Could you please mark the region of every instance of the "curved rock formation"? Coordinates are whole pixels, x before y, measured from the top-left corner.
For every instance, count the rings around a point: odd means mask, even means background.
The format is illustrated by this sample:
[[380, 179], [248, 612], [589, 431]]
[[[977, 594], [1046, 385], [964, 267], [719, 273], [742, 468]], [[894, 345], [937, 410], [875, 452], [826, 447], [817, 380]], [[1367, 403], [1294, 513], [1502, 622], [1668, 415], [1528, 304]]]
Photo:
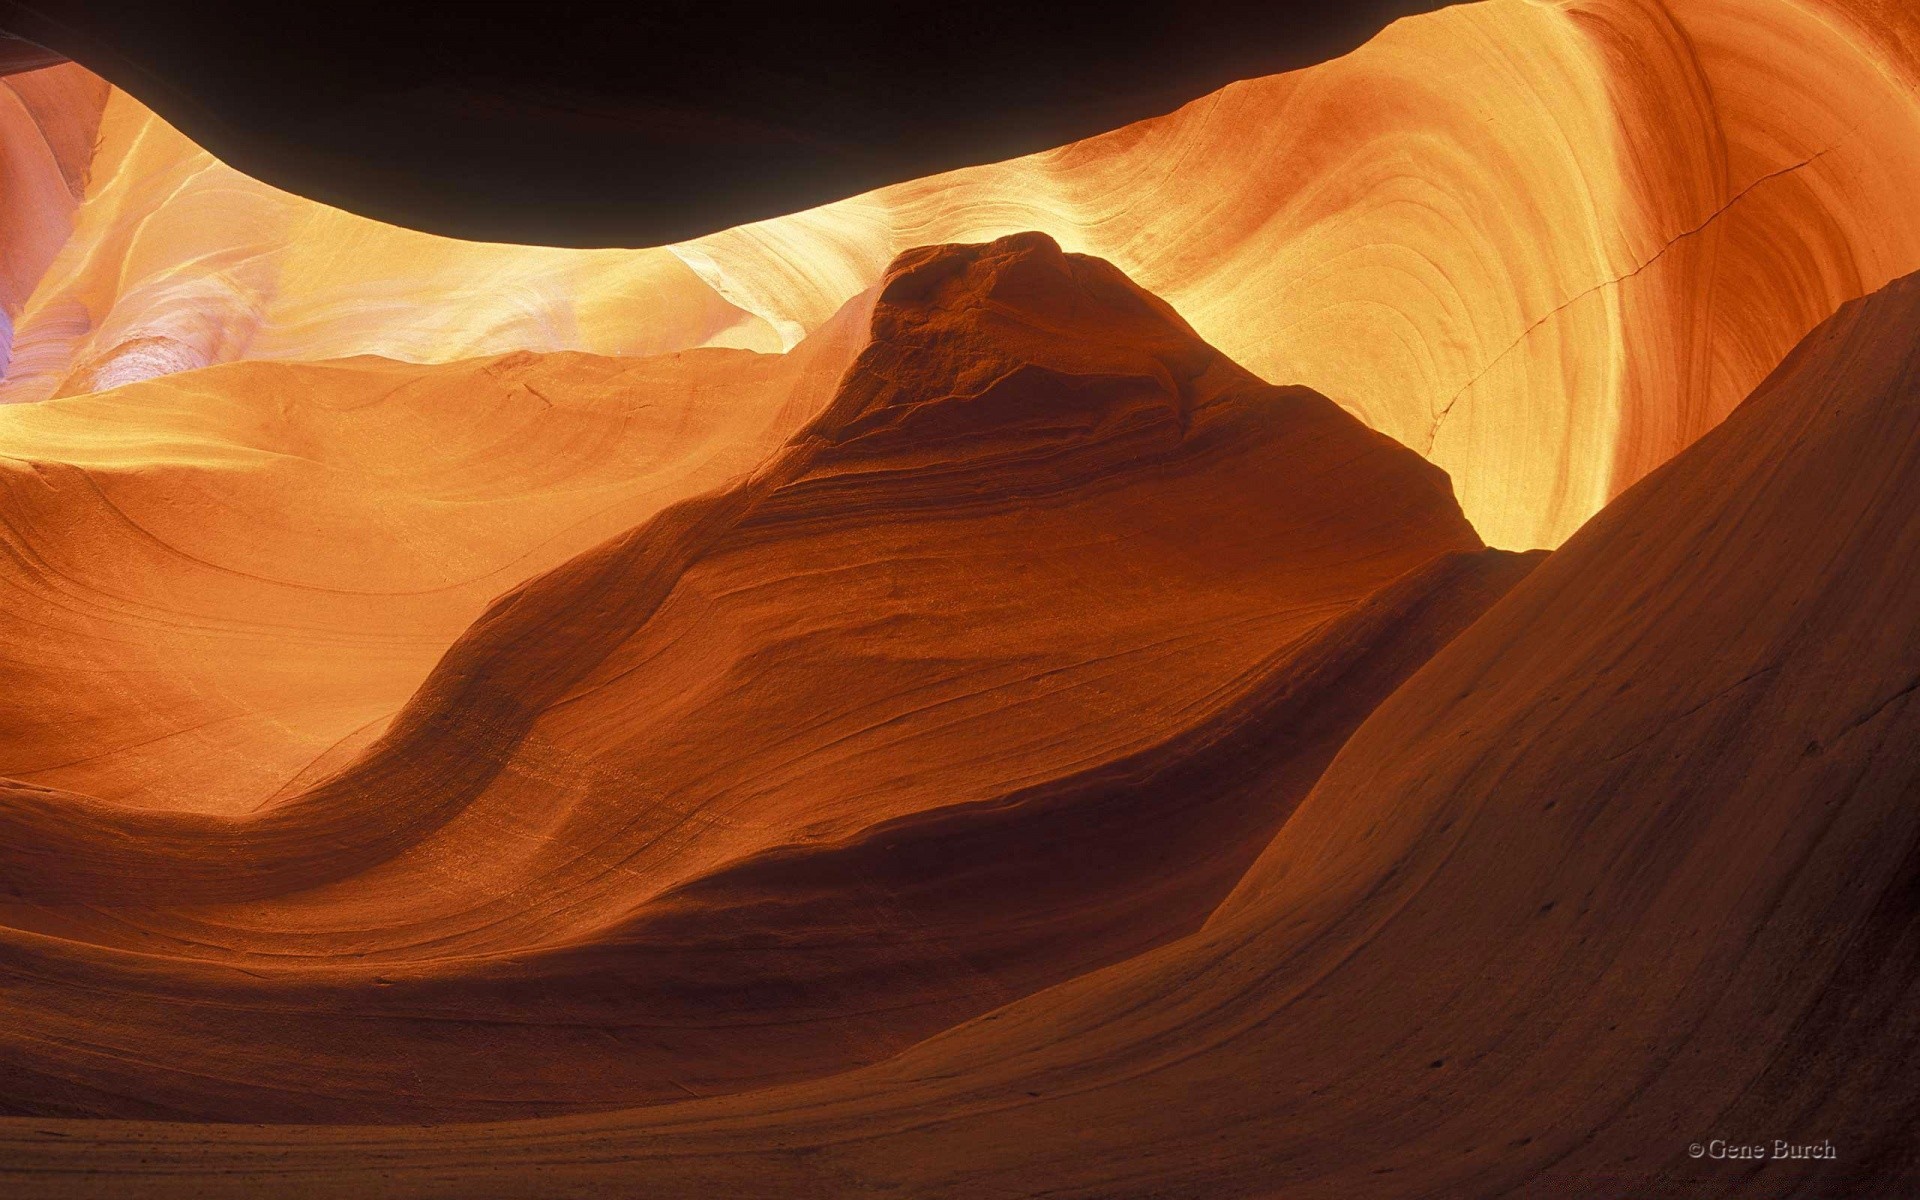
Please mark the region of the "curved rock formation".
[[[462, 242], [389, 226], [270, 188], [217, 161], [124, 92], [108, 89], [75, 66], [9, 78], [10, 83], [50, 76], [79, 80], [41, 106], [66, 125], [92, 120], [75, 177], [86, 179], [85, 199], [58, 240], [14, 271], [23, 285], [0, 404], [94, 391], [234, 360], [305, 361], [365, 355], [434, 363], [515, 351], [574, 350], [603, 355], [649, 355], [708, 345], [770, 349], [780, 346], [765, 323], [731, 306], [665, 250], [590, 251]], [[58, 222], [42, 216], [35, 237], [6, 245], [19, 254], [53, 236]], [[0, 128], [7, 145], [28, 146], [25, 136]]]
[[[277, 786], [333, 740], [276, 742], [321, 722], [305, 710], [337, 707], [340, 693], [389, 717], [493, 595], [672, 501], [745, 473], [823, 404], [851, 348], [796, 384], [790, 369], [806, 360], [711, 351], [647, 363], [523, 355], [435, 370], [368, 361], [312, 367], [230, 366], [89, 397], [3, 411], [11, 441], [33, 448], [13, 472], [13, 589], [28, 600], [13, 613], [23, 647], [37, 635], [36, 656], [16, 662], [8, 773], [150, 808], [244, 812], [270, 801]], [[759, 389], [784, 397], [785, 420], [763, 430], [741, 421], [769, 406], [749, 397]], [[112, 688], [66, 689], [60, 683], [84, 663], [114, 679]], [[105, 743], [107, 752], [72, 761], [62, 752]], [[234, 766], [266, 777], [229, 779]]]
[[64, 65], [0, 75], [0, 222], [0, 380], [7, 377], [16, 322], [39, 279], [73, 233], [74, 216], [84, 196], [92, 163], [94, 137], [110, 91], [104, 82], [78, 66]]
[[732, 301], [795, 337], [861, 288], [904, 246], [1042, 228], [1070, 248], [1108, 258], [1181, 311], [1207, 339], [1267, 379], [1313, 387], [1446, 468], [1475, 527], [1496, 546], [1555, 546], [1618, 492], [1722, 419], [1809, 329], [1843, 302], [1920, 266], [1920, 225], [1906, 215], [1920, 180], [1920, 44], [1902, 7], [1845, 0], [1587, 0], [1558, 4], [1495, 0], [1397, 22], [1348, 57], [1298, 72], [1234, 84], [1167, 117], [1025, 159], [916, 181], [800, 214], [725, 231], [675, 249]]
[[844, 320], [784, 357], [715, 349], [651, 359], [519, 354], [431, 368], [366, 358], [319, 364], [238, 363], [42, 404], [0, 406], [0, 587], [0, 639], [12, 648], [0, 665], [0, 776], [139, 806], [244, 813], [364, 748], [492, 597], [673, 503], [750, 471], [823, 407], [864, 337], [865, 304], [852, 303]]
[[[1533, 564], [1481, 548], [1438, 471], [1309, 392], [1260, 384], [1108, 265], [1024, 236], [904, 255], [878, 296], [871, 338], [828, 407], [744, 481], [683, 503], [508, 592], [456, 641], [406, 706], [303, 773], [329, 776], [244, 808], [168, 797], [206, 756], [201, 722], [160, 752], [143, 743], [104, 763], [50, 768], [5, 789], [0, 815], [10, 1006], [34, 1032], [1, 1039], [15, 1112], [334, 1120], [468, 1118], [671, 1100], [812, 1075], [872, 1060], [1002, 1002], [1197, 927], [1369, 707]], [[400, 523], [420, 523], [363, 476], [473, 485], [478, 465], [459, 459], [434, 474], [381, 469], [418, 451], [361, 441], [348, 487]], [[343, 709], [300, 639], [285, 639], [286, 665], [246, 684]], [[228, 367], [101, 396], [102, 405], [197, 384], [200, 411], [259, 368]], [[475, 459], [498, 472], [503, 438], [537, 465], [552, 460], [521, 424], [492, 431]], [[361, 397], [393, 387], [385, 366], [333, 403], [380, 428], [400, 422]], [[361, 649], [338, 687], [374, 693], [405, 675]], [[390, 393], [433, 406], [442, 375], [470, 391], [472, 368], [441, 368]], [[194, 649], [191, 667], [231, 695], [237, 654]], [[621, 510], [583, 480], [560, 493], [603, 524]], [[135, 797], [73, 791], [94, 774], [119, 779], [140, 764]], [[438, 618], [499, 574], [471, 571], [471, 584], [428, 593]], [[236, 721], [219, 735], [264, 772], [257, 729]], [[539, 361], [559, 382], [612, 367]], [[307, 445], [296, 413], [273, 424], [284, 445]], [[326, 565], [295, 545], [280, 569]], [[395, 569], [420, 570], [418, 547], [401, 547]], [[158, 687], [161, 713], [197, 713]], [[297, 732], [301, 711], [258, 710]], [[491, 553], [510, 550], [482, 508]], [[393, 580], [401, 614], [422, 594]], [[341, 601], [363, 615], [374, 602], [364, 590]], [[258, 613], [257, 587], [228, 587]]]
[[[1826, 322], [1722, 425], [1632, 489], [1425, 664], [1367, 718], [1226, 899], [1195, 934], [1015, 1002], [869, 1068], [799, 1085], [630, 1112], [536, 1122], [393, 1131], [13, 1122], [3, 1157], [50, 1196], [87, 1191], [73, 1169], [107, 1170], [153, 1194], [240, 1194], [267, 1181], [289, 1195], [378, 1185], [389, 1194], [580, 1193], [615, 1186], [662, 1196], [768, 1194], [1412, 1197], [1437, 1195], [1890, 1196], [1920, 1183], [1914, 1144], [1915, 953], [1920, 645], [1913, 626], [1920, 554], [1920, 277], [1909, 277]], [[1837, 1148], [1836, 1159], [1693, 1155], [1687, 1143], [1768, 1144], [1775, 1138]]]
[[[1916, 880], [1920, 875], [1920, 273], [1920, 17], [1898, 0], [1491, 0], [1400, 23], [1345, 60], [1232, 86], [1175, 113], [1042, 154], [899, 186], [665, 249], [593, 252], [455, 242], [380, 225], [247, 180], [75, 66], [0, 77], [0, 299], [9, 323], [0, 444], [0, 1193], [892, 1196], [1891, 1196], [1920, 1192]], [[1836, 1158], [1704, 1151], [1826, 1141]]]
[[1299, 71], [1236, 83], [1168, 115], [1037, 155], [922, 179], [660, 250], [575, 251], [462, 243], [391, 228], [274, 190], [221, 165], [123, 92], [112, 93], [75, 233], [25, 306], [3, 400], [41, 399], [239, 358], [298, 360], [366, 353], [433, 362], [518, 349], [648, 354], [701, 345], [787, 347], [877, 281], [896, 253], [920, 244], [982, 240], [1029, 228], [1110, 260], [1175, 306], [1208, 340], [1274, 383], [1310, 386], [1445, 468], [1482, 537], [1504, 547], [1554, 546], [1622, 489], [1718, 422], [1811, 327], [1845, 301], [1920, 266], [1920, 226], [1906, 214], [1920, 181], [1920, 37], [1904, 7], [1875, 0], [1489, 0], [1399, 21], [1350, 56]]

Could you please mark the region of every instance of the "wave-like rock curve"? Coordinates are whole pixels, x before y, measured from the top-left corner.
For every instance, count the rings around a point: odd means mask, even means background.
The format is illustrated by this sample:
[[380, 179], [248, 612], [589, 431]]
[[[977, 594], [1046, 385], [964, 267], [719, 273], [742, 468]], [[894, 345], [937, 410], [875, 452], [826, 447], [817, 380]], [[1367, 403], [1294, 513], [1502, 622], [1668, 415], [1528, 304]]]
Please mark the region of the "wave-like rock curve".
[[1551, 4], [1496, 0], [1399, 21], [1348, 57], [1301, 71], [1235, 84], [1165, 117], [1043, 154], [899, 185], [815, 210], [718, 233], [674, 249], [730, 299], [797, 339], [907, 246], [1041, 228], [1072, 249], [1105, 256], [1180, 310], [1208, 340], [1267, 379], [1313, 387], [1447, 469], [1474, 525], [1495, 546], [1555, 546], [1612, 497], [1722, 419], [1806, 332], [1843, 302], [1920, 266], [1920, 225], [1904, 216], [1920, 179], [1920, 78], [1911, 14], [1848, 0], [1588, 0]]
[[70, 394], [235, 359], [297, 360], [364, 354], [433, 362], [520, 349], [652, 354], [702, 345], [786, 348], [878, 282], [895, 255], [911, 247], [1042, 229], [1068, 248], [1105, 257], [1176, 307], [1208, 341], [1273, 383], [1310, 386], [1445, 468], [1480, 535], [1504, 547], [1555, 546], [1612, 497], [1723, 418], [1809, 329], [1843, 302], [1920, 266], [1920, 226], [1906, 215], [1920, 182], [1920, 38], [1904, 7], [1870, 0], [1487, 0], [1399, 21], [1349, 56], [1300, 71], [1237, 83], [1166, 116], [1037, 155], [932, 177], [662, 249], [578, 251], [465, 243], [391, 228], [274, 190], [220, 164], [121, 91], [108, 97], [73, 233], [25, 300], [3, 400]]
[[[878, 1058], [990, 1007], [1197, 928], [1371, 705], [1534, 564], [1481, 546], [1438, 471], [1316, 394], [1261, 384], [1113, 268], [1032, 235], [903, 255], [874, 301], [871, 336], [829, 405], [747, 478], [686, 501], [518, 586], [488, 607], [357, 760], [250, 812], [184, 811], [17, 783], [0, 789], [9, 999], [36, 1032], [1, 1040], [16, 1111], [241, 1119], [401, 1120], [516, 1115], [672, 1100], [827, 1073]], [[235, 369], [179, 377], [212, 388]]]
[[[110, 1123], [6, 1126], [5, 1157], [52, 1196], [85, 1190], [72, 1171], [109, 1169], [155, 1194], [236, 1195], [266, 1182], [294, 1194], [372, 1186], [419, 1196], [628, 1188], [660, 1196], [769, 1194], [1407, 1197], [1441, 1195], [1772, 1197], [1909, 1194], [1920, 1179], [1911, 1139], [1915, 1107], [1916, 876], [1920, 650], [1912, 622], [1920, 545], [1920, 410], [1911, 396], [1920, 360], [1920, 277], [1908, 277], [1829, 319], [1722, 425], [1637, 485], [1435, 654], [1368, 716], [1235, 888], [1196, 934], [997, 1009], [875, 1066], [799, 1085], [620, 1113], [424, 1130], [252, 1129]], [[1835, 1148], [1835, 1158], [1771, 1154], [1773, 1139]], [[1759, 1159], [1709, 1156], [1710, 1142], [1769, 1145]]]

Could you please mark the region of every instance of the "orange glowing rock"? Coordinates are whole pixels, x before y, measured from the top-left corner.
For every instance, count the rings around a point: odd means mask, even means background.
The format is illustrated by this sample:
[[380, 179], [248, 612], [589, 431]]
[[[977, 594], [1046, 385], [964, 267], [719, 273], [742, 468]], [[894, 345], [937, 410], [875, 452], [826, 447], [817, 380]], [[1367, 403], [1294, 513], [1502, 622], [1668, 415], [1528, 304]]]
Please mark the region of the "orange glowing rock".
[[65, 399], [0, 407], [0, 588], [0, 641], [13, 648], [0, 663], [0, 775], [129, 803], [210, 812], [245, 812], [349, 759], [377, 735], [452, 642], [496, 595], [672, 503], [748, 472], [823, 406], [862, 337], [860, 306], [784, 357], [715, 348], [656, 358], [516, 354], [429, 368], [365, 357], [319, 364], [239, 362]]
[[[423, 1194], [1311, 1196], [1911, 1193], [1916, 879], [1920, 877], [1920, 406], [1920, 14], [1902, 0], [1491, 0], [1401, 22], [1341, 61], [1230, 87], [1161, 118], [1032, 157], [917, 181], [668, 248], [584, 251], [464, 243], [380, 225], [247, 180], [76, 66], [0, 79], [0, 301], [9, 323], [0, 434], [0, 1171], [57, 1195], [131, 1177], [152, 1193]], [[1848, 1174], [1725, 1174], [1683, 1156], [1716, 1126], [1839, 1140]]]
[[63, 249], [46, 266], [20, 316], [0, 403], [76, 394], [231, 360], [314, 360], [370, 354], [411, 362], [443, 362], [517, 350], [578, 350], [596, 354], [645, 355], [704, 345], [770, 348], [778, 344], [766, 324], [720, 299], [667, 250], [575, 250], [469, 243], [392, 227], [279, 191], [221, 164], [117, 88], [105, 101], [85, 195]]
[[[1377, 705], [1204, 926], [1191, 935], [1004, 1005], [871, 1066], [776, 1088], [554, 1120], [389, 1128], [0, 1120], [0, 1160], [48, 1194], [113, 1194], [93, 1183], [138, 1178], [145, 1193], [393, 1194], [640, 1193], [653, 1196], [880, 1194], [1299, 1195], [1338, 1197], [1905, 1194], [1911, 1174], [1913, 936], [1920, 647], [1912, 622], [1920, 541], [1919, 277], [1908, 277], [1832, 317], [1722, 425], [1618, 500]], [[524, 1029], [498, 998], [580, 999], [579, 978], [511, 958], [465, 960], [481, 989], [461, 1018], [420, 1006], [449, 976], [359, 962], [286, 965], [277, 984], [229, 965], [235, 931], [161, 909], [120, 928], [93, 907], [50, 905], [3, 935], [17, 1003], [48, 1006], [0, 1035], [20, 1094], [76, 1114], [130, 1101], [71, 1080], [44, 1046], [126, 1045], [88, 1060], [93, 1079], [142, 1080], [154, 1111], [214, 1092], [243, 1109], [326, 1083], [309, 1062], [377, 1074], [392, 1067], [365, 1031], [415, 1022], [437, 1039], [472, 1026]], [[560, 968], [629, 963], [634, 975], [581, 1005], [600, 1060], [625, 1065], [712, 1014], [626, 1027], [605, 1016], [667, 960], [699, 988], [796, 951], [766, 932], [820, 912], [806, 872], [831, 844], [753, 864], [729, 894], [738, 923], [564, 947]], [[1689, 1156], [1686, 1141], [1728, 1129], [1775, 1128], [1809, 1118], [1858, 1160], [1725, 1163]], [[361, 1022], [316, 1032], [311, 997], [357, 977]], [[1234, 695], [1195, 727], [1200, 745], [1256, 716], [1259, 691]], [[16, 820], [0, 854], [21, 892], [42, 837]], [[890, 945], [862, 916], [799, 933], [868, 950]], [[450, 1056], [447, 1074], [419, 1077], [427, 1089], [498, 1077], [491, 1064]], [[1252, 786], [1285, 795], [1290, 760], [1248, 757]], [[302, 1060], [243, 1036], [207, 1041], [200, 1022], [290, 1039]], [[199, 1064], [177, 1089], [152, 1087], [170, 1058]], [[62, 798], [13, 794], [8, 812], [51, 812]], [[115, 848], [96, 827], [69, 835], [101, 859]], [[1122, 759], [1102, 766], [1116, 785], [1153, 775]], [[838, 920], [887, 891], [839, 892]], [[871, 920], [914, 940], [888, 903], [873, 903]], [[669, 899], [683, 914], [717, 898], [696, 887]], [[418, 889], [396, 889], [386, 909], [417, 904]], [[193, 845], [137, 847], [150, 862]], [[187, 935], [193, 956], [155, 954]], [[113, 929], [126, 946], [80, 945]]]
[[108, 99], [88, 193], [73, 236], [25, 306], [2, 401], [68, 394], [235, 358], [310, 359], [368, 353], [424, 363], [519, 349], [648, 354], [701, 345], [788, 347], [877, 279], [892, 257], [909, 246], [1044, 229], [1067, 247], [1107, 257], [1180, 310], [1206, 338], [1272, 382], [1309, 385], [1447, 469], [1471, 521], [1496, 546], [1554, 546], [1627, 484], [1713, 426], [1808, 329], [1842, 302], [1920, 265], [1920, 224], [1905, 215], [1920, 182], [1914, 17], [1882, 0], [1573, 0], [1557, 4], [1491, 0], [1400, 21], [1342, 60], [1232, 86], [1165, 117], [1039, 155], [913, 182], [661, 250], [576, 251], [468, 244], [390, 228], [278, 192], [218, 164], [123, 92]]
[[110, 90], [106, 83], [78, 66], [67, 64], [0, 77], [0, 368], [4, 367], [20, 313], [41, 276], [70, 237], [92, 163], [95, 133]]
[[[866, 1063], [1000, 1002], [1195, 929], [1369, 707], [1534, 565], [1480, 545], [1435, 468], [1313, 393], [1261, 384], [1112, 268], [1033, 235], [904, 255], [873, 306], [873, 335], [826, 408], [749, 476], [676, 505], [522, 583], [518, 577], [637, 517], [710, 463], [635, 459], [633, 443], [725, 419], [728, 403], [633, 413], [637, 369], [573, 357], [419, 370], [237, 364], [30, 409], [111, 427], [149, 410], [193, 414], [116, 494], [137, 498], [152, 547], [84, 507], [105, 467], [89, 462], [61, 528], [102, 531], [31, 580], [94, 609], [87, 627], [26, 654], [8, 752], [104, 746], [97, 759], [55, 763], [0, 789], [0, 948], [39, 957], [32, 930], [84, 945], [100, 1013], [69, 1019], [70, 960], [36, 982], [0, 971], [33, 1038], [0, 1037], [0, 1060], [29, 1080], [50, 1078], [73, 1038], [125, 1059], [90, 1078], [123, 1099], [22, 1082], [6, 1103], [38, 1113], [386, 1121], [553, 1112], [738, 1090]], [[90, 648], [121, 685], [63, 697], [57, 668]], [[261, 379], [310, 393], [299, 408], [240, 385]], [[22, 477], [20, 493], [81, 474], [71, 467]], [[109, 580], [66, 574], [89, 560], [121, 565]], [[69, 614], [52, 602], [20, 614], [50, 627]], [[446, 653], [395, 715], [426, 654]], [[777, 368], [809, 351], [783, 357], [704, 351]], [[219, 1008], [182, 1021], [180, 1003]]]
[[1499, 0], [1400, 21], [1350, 56], [1299, 72], [1232, 85], [1167, 117], [1041, 155], [901, 185], [812, 211], [716, 234], [676, 249], [725, 295], [793, 337], [831, 312], [905, 246], [1042, 228], [1070, 248], [1106, 256], [1174, 305], [1210, 340], [1269, 380], [1310, 385], [1447, 469], [1470, 519], [1493, 545], [1556, 545], [1612, 496], [1720, 420], [1807, 330], [1845, 301], [1920, 265], [1920, 227], [1910, 201], [1920, 190], [1920, 102], [1916, 98], [1911, 15], [1892, 25], [1866, 7], [1773, 0], [1590, 0], [1552, 5]]

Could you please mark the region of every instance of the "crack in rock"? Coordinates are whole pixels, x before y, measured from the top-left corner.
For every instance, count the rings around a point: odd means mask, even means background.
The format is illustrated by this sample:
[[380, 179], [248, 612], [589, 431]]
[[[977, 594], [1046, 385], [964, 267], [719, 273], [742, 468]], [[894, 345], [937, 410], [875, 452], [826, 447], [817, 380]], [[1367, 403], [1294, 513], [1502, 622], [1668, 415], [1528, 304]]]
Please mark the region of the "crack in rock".
[[1565, 300], [1531, 323], [1506, 347], [1483, 365], [1432, 417], [1424, 453], [1431, 455], [1441, 425], [1462, 397], [1495, 367], [1523, 344], [1542, 326], [1575, 304], [1607, 288], [1616, 286], [1644, 272], [1678, 244], [1703, 232], [1750, 193], [1764, 184], [1808, 167], [1841, 147], [1856, 133], [1858, 129], [1850, 129], [1832, 144], [1803, 160], [1762, 175], [1748, 183], [1697, 224], [1669, 239], [1659, 250], [1628, 272], [1592, 285]]

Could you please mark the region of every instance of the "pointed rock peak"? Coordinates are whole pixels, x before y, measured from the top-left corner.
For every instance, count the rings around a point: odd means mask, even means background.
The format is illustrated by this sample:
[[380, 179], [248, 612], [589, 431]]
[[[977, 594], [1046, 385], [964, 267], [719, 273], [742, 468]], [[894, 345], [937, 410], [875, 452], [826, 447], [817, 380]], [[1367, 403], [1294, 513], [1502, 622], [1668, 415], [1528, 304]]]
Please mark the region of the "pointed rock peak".
[[836, 401], [811, 430], [822, 446], [814, 469], [857, 460], [870, 469], [876, 459], [978, 463], [1082, 451], [1095, 446], [1168, 447], [1179, 442], [1202, 395], [1195, 385], [1216, 369], [1250, 383], [1254, 380], [1204, 343], [1174, 311], [1104, 260], [1065, 252], [1044, 233], [1020, 233], [985, 244], [931, 246], [908, 251], [897, 258], [876, 298], [869, 345], [845, 375]]
[[990, 307], [1005, 313], [1047, 314], [1051, 319], [1047, 332], [1075, 331], [1107, 337], [1122, 330], [1160, 343], [1199, 344], [1199, 338], [1171, 307], [1134, 283], [1105, 259], [1065, 252], [1045, 233], [1031, 231], [1013, 234], [988, 243], [927, 246], [906, 251], [896, 258], [883, 281], [876, 318], [876, 335], [888, 320], [904, 332], [940, 315]]

